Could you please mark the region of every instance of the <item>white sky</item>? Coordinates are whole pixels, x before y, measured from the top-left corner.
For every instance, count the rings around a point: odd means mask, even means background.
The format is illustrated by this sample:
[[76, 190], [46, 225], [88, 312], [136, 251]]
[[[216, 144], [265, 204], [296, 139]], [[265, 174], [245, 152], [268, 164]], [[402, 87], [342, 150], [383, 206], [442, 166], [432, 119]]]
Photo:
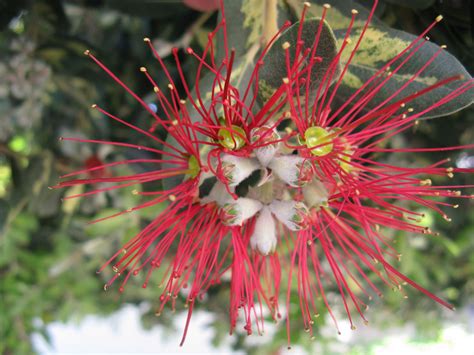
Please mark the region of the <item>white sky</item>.
[[[140, 316], [143, 311], [138, 306], [127, 305], [116, 313], [108, 317], [87, 316], [79, 323], [53, 323], [48, 327], [52, 340], [52, 346], [48, 345], [40, 335], [34, 335], [33, 340], [36, 348], [40, 354], [50, 355], [87, 354], [174, 354], [178, 353], [199, 354], [243, 354], [243, 352], [232, 352], [230, 345], [232, 339], [228, 337], [218, 348], [214, 348], [211, 342], [214, 328], [207, 326], [212, 319], [211, 314], [201, 311], [194, 313], [189, 329], [187, 338], [183, 347], [179, 347], [182, 333], [178, 331], [165, 334], [158, 325], [148, 331], [141, 327]], [[444, 355], [448, 354], [457, 355], [473, 355], [474, 333], [469, 324], [446, 324], [443, 328], [442, 335], [438, 342], [428, 343], [415, 343], [410, 341], [413, 333], [413, 325], [408, 325], [401, 329], [378, 330], [368, 327], [346, 332], [339, 338], [342, 354], [351, 348], [351, 344], [367, 341], [376, 338], [379, 344], [373, 350], [374, 355], [410, 355], [415, 354]], [[182, 329], [187, 314], [176, 314], [175, 323], [178, 329]], [[294, 347], [291, 351], [283, 350], [280, 354], [296, 355], [303, 354], [302, 348]], [[468, 323], [473, 321], [474, 315], [474, 309], [469, 312], [469, 308], [463, 312]], [[250, 337], [248, 341], [266, 341], [261, 337]], [[349, 328], [349, 324], [340, 324], [342, 328]]]

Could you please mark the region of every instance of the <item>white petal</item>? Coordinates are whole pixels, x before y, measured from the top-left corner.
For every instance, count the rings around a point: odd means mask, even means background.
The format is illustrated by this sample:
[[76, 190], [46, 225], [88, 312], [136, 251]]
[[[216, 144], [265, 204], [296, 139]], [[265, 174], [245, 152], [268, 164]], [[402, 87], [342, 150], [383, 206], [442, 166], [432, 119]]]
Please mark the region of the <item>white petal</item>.
[[224, 171], [224, 175], [228, 178], [229, 182], [229, 186], [236, 186], [245, 179], [250, 176], [252, 172], [253, 172], [261, 167], [257, 159], [249, 158], [243, 158], [228, 154], [224, 154], [222, 158], [222, 168]]
[[279, 221], [283, 223], [289, 229], [293, 231], [301, 230], [305, 228], [306, 217], [309, 213], [307, 208], [304, 203], [300, 202], [293, 201], [284, 201], [274, 200], [269, 206], [271, 211]]
[[267, 255], [274, 252], [276, 248], [277, 244], [276, 229], [275, 222], [268, 206], [264, 206], [261, 210], [255, 224], [255, 228], [253, 233], [250, 239], [251, 248], [258, 251], [261, 255]]
[[230, 201], [223, 206], [221, 218], [223, 223], [230, 226], [237, 225], [241, 226], [243, 222], [252, 217], [259, 211], [261, 210], [263, 205], [259, 201], [248, 198], [239, 198], [236, 200]]
[[329, 194], [326, 188], [322, 182], [316, 179], [313, 180], [313, 181], [305, 185], [302, 189], [304, 198], [306, 205], [310, 208], [323, 205], [327, 203]]
[[303, 186], [310, 178], [312, 176], [312, 172], [311, 165], [308, 160], [298, 156], [294, 155], [283, 155], [273, 159], [270, 163], [269, 166], [281, 180], [292, 186], [297, 187]]

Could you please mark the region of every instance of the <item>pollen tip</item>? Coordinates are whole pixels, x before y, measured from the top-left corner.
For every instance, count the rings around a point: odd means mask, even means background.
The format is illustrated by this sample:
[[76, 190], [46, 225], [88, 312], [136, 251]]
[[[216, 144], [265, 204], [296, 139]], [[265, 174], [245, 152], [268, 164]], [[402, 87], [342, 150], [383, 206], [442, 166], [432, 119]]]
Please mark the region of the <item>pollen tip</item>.
[[59, 142], [60, 141], [63, 141], [64, 139], [64, 137], [60, 137], [62, 136], [58, 137]]
[[139, 194], [138, 190], [134, 189], [132, 192], [133, 195], [138, 195]]
[[304, 2], [303, 5], [308, 8], [311, 7], [311, 3], [309, 2]]
[[143, 67], [143, 66], [138, 69], [142, 72], [147, 72], [147, 71], [146, 67]]
[[180, 100], [180, 104], [185, 105], [186, 104], [186, 100], [182, 99]]
[[193, 54], [194, 52], [192, 48], [190, 47], [189, 46], [186, 50], [187, 53], [189, 54]]
[[286, 41], [286, 43], [285, 41], [282, 45], [282, 48], [285, 50], [289, 48], [290, 48], [290, 43]]
[[444, 44], [440, 46], [442, 49], [446, 49], [447, 47], [447, 45], [444, 45]]
[[92, 103], [91, 108], [96, 108], [97, 106], [97, 104], [93, 104]]
[[144, 36], [143, 41], [149, 43], [147, 42], [151, 42], [150, 38], [146, 37], [145, 38]]
[[177, 201], [176, 200], [176, 196], [174, 194], [170, 194], [172, 195], [168, 195], [170, 196], [168, 197], [171, 202]]
[[286, 77], [285, 76], [282, 80], [284, 84], [289, 84], [289, 79]]
[[90, 50], [88, 49], [84, 51], [84, 55], [89, 56], [90, 54]]
[[348, 38], [345, 40], [346, 44], [351, 44], [352, 42], [353, 41], [349, 38]]
[[358, 10], [354, 9], [353, 10], [352, 8], [351, 13], [355, 15], [359, 13]]
[[170, 90], [174, 90], [174, 86], [170, 83], [169, 85], [168, 83], [168, 87]]
[[160, 91], [158, 87], [155, 86], [153, 89], [154, 92], [157, 93]]
[[435, 19], [436, 22], [440, 22], [443, 18], [443, 16], [442, 15], [438, 15]]
[[409, 107], [407, 111], [409, 112], [413, 112], [414, 110], [414, 108], [410, 107], [410, 109]]
[[323, 7], [326, 9], [330, 9], [331, 7], [331, 5], [327, 3], [323, 4]]

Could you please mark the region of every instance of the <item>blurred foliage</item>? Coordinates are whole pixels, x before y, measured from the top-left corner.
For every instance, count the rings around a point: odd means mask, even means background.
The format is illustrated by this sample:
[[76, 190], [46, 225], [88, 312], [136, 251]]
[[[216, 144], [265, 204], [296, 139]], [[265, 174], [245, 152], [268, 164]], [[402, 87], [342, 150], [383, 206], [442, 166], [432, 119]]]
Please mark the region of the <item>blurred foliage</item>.
[[[90, 104], [96, 102], [121, 117], [127, 117], [138, 125], [148, 127], [148, 117], [134, 100], [110, 80], [81, 53], [89, 47], [140, 96], [151, 100], [150, 87], [137, 68], [143, 65], [153, 69], [158, 67], [142, 40], [145, 35], [151, 37], [167, 62], [173, 63], [170, 53], [173, 46], [185, 48], [191, 43], [198, 49], [215, 23], [217, 15], [196, 12], [177, 2], [171, 4], [158, 1], [44, 0], [0, 1], [0, 130], [0, 340], [0, 352], [4, 354], [25, 354], [33, 352], [31, 334], [37, 332], [48, 338], [46, 328], [49, 322], [77, 319], [89, 314], [108, 314], [115, 311], [125, 302], [138, 304], [145, 300], [156, 306], [157, 291], [151, 287], [142, 290], [140, 280], [132, 281], [124, 294], [119, 294], [116, 287], [104, 293], [102, 286], [112, 274], [110, 270], [98, 275], [94, 272], [114, 253], [122, 242], [135, 233], [163, 207], [158, 206], [87, 227], [88, 222], [123, 210], [137, 203], [130, 190], [113, 191], [87, 198], [60, 201], [62, 197], [81, 193], [75, 188], [63, 191], [47, 189], [56, 183], [58, 176], [79, 169], [95, 159], [106, 162], [132, 157], [132, 153], [124, 150], [58, 141], [57, 137], [66, 136], [133, 142], [139, 139], [135, 134], [89, 110]], [[451, 211], [452, 223], [430, 214], [424, 222], [441, 232], [437, 238], [394, 235], [398, 248], [403, 255], [399, 268], [422, 285], [460, 307], [467, 304], [474, 291], [474, 219], [472, 201], [460, 201], [460, 208]], [[473, 73], [473, 23], [468, 10], [470, 1], [393, 1], [385, 0], [377, 11], [380, 23], [418, 35], [440, 11], [447, 19], [431, 32], [432, 41], [445, 45]], [[396, 292], [387, 291], [384, 300], [375, 300], [368, 315], [373, 327], [381, 328], [414, 321], [420, 338], [435, 338], [445, 313], [428, 299], [411, 290], [405, 300]], [[416, 130], [393, 139], [392, 147], [416, 146], [431, 147], [468, 144], [474, 142], [474, 109], [470, 108], [446, 118], [422, 122]], [[212, 289], [202, 306], [213, 311], [216, 344], [227, 335], [227, 304], [229, 288], [224, 282]], [[239, 334], [233, 339], [235, 348], [254, 353], [271, 353], [286, 345], [285, 326], [275, 328], [273, 339], [258, 345], [245, 341], [247, 335]], [[389, 156], [398, 164], [427, 164], [448, 157], [459, 164], [473, 164], [468, 152]], [[292, 342], [309, 349], [312, 343], [298, 323], [299, 312], [296, 298], [290, 310], [293, 318]], [[336, 331], [327, 332], [325, 315], [322, 311], [320, 319], [321, 327], [316, 342], [321, 349], [330, 349], [336, 338]], [[151, 310], [142, 318], [147, 328], [157, 324], [172, 326], [172, 312], [166, 312], [157, 319]], [[184, 72], [192, 79], [196, 64], [180, 51]], [[468, 184], [468, 176], [454, 176], [452, 184]], [[289, 8], [299, 1], [287, 0], [278, 5]], [[360, 1], [362, 7], [371, 1]]]

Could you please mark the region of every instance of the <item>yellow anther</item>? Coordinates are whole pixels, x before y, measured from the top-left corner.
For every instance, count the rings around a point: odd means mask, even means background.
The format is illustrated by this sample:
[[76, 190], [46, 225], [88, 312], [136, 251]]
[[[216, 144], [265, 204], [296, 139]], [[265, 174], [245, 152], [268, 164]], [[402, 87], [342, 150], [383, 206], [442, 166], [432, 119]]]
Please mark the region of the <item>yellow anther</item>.
[[176, 196], [174, 194], [170, 194], [169, 197], [168, 197], [171, 202], [177, 201], [176, 200]]
[[289, 48], [290, 48], [290, 44], [289, 42], [285, 42], [282, 44], [282, 48], [285, 50]]
[[155, 86], [153, 89], [153, 90], [155, 93], [159, 93], [160, 91], [160, 89], [159, 88]]
[[289, 79], [286, 77], [285, 76], [282, 80], [284, 84], [289, 84]]
[[143, 72], [147, 72], [147, 69], [144, 67], [140, 67], [140, 71]]
[[150, 42], [151, 41], [150, 38], [146, 37], [144, 37], [143, 40], [145, 42]]
[[440, 22], [443, 18], [443, 16], [442, 15], [438, 15], [435, 19], [436, 22]]
[[421, 186], [431, 186], [432, 184], [432, 180], [430, 179], [424, 179], [426, 180], [421, 180], [420, 183]]

